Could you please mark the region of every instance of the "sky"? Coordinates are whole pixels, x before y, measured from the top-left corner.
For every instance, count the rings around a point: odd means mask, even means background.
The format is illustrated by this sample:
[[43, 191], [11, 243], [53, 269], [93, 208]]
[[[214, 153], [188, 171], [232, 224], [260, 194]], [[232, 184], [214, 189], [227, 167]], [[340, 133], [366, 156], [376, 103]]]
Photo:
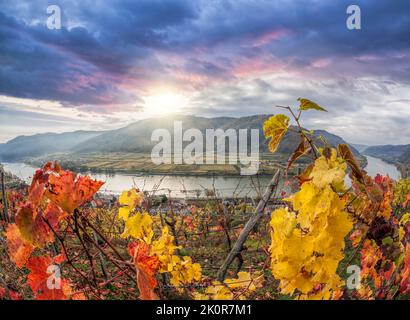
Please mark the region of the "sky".
[[[410, 144], [410, 2], [406, 0], [293, 0], [114, 0], [28, 1], [0, 1], [0, 144], [20, 135], [48, 132], [116, 129], [143, 118], [164, 115], [172, 112], [212, 117], [278, 113], [275, 105], [297, 106], [297, 97], [309, 98], [327, 109], [329, 113], [307, 112], [302, 119], [303, 126], [312, 129], [324, 129], [341, 136], [349, 142], [372, 145], [381, 144]], [[350, 30], [346, 27], [347, 7], [353, 3], [361, 8], [361, 30]], [[61, 29], [48, 29], [48, 5], [58, 5], [61, 10]]]

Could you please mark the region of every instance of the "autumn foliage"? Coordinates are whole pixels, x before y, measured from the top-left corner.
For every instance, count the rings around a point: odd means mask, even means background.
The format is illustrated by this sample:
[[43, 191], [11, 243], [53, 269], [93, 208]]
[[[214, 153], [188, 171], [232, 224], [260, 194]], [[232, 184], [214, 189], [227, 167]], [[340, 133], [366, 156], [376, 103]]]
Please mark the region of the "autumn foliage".
[[32, 183], [29, 189], [28, 200], [21, 204], [15, 216], [15, 223], [8, 225], [5, 234], [7, 241], [8, 249], [11, 260], [20, 268], [26, 267], [29, 271], [28, 284], [37, 298], [42, 300], [46, 299], [59, 300], [70, 298], [72, 294], [70, 282], [61, 278], [59, 289], [48, 289], [46, 283], [50, 276], [47, 270], [51, 265], [63, 262], [60, 254], [54, 258], [48, 256], [33, 256], [33, 252], [37, 249], [41, 249], [54, 242], [60, 231], [59, 226], [72, 217], [74, 210], [90, 199], [104, 183], [92, 180], [88, 177], [76, 176], [71, 172], [62, 170], [57, 164], [49, 163], [35, 173]]
[[[222, 234], [229, 249], [241, 230], [241, 225], [233, 211], [247, 214], [255, 208], [243, 202], [228, 209], [224, 203], [210, 201], [203, 206], [187, 205], [188, 214], [176, 215], [172, 210], [153, 214], [148, 198], [137, 187], [124, 191], [112, 207], [100, 202], [94, 197], [104, 183], [63, 169], [56, 163], [48, 163], [35, 173], [26, 194], [10, 192], [11, 209], [11, 223], [2, 223], [8, 256], [12, 265], [22, 275], [20, 282], [27, 283], [30, 292], [16, 292], [15, 288], [0, 282], [0, 299], [13, 299], [30, 298], [44, 300], [110, 299], [114, 298], [147, 300], [180, 298], [191, 299], [266, 299], [283, 297], [297, 299], [387, 299], [406, 298], [410, 292], [410, 180], [395, 181], [386, 176], [369, 177], [346, 144], [332, 146], [302, 128], [300, 122], [304, 111], [327, 111], [309, 99], [299, 99], [300, 105], [297, 111], [289, 107], [280, 107], [288, 111], [297, 127], [290, 127], [291, 118], [283, 114], [272, 116], [263, 126], [271, 151], [275, 152], [288, 130], [298, 130], [301, 142], [288, 160], [287, 171], [302, 157], [307, 161], [304, 171], [293, 179], [298, 186], [297, 190], [283, 199], [284, 204], [274, 210], [267, 219], [261, 221], [239, 256], [237, 269], [228, 271], [228, 278], [216, 280], [214, 271], [210, 272], [205, 262], [216, 268], [221, 261], [208, 258], [218, 248], [213, 242]], [[247, 262], [243, 257], [256, 242], [258, 258]], [[359, 267], [359, 275], [349, 272], [351, 266]], [[202, 243], [194, 248], [193, 243]]]

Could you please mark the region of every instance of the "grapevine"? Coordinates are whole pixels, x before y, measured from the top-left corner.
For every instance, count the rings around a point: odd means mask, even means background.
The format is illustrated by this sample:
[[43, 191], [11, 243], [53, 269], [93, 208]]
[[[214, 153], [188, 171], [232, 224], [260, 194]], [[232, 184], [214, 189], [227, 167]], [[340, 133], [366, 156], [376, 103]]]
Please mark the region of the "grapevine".
[[[304, 129], [301, 124], [304, 113], [313, 111], [326, 112], [324, 108], [307, 99], [299, 99], [300, 104], [297, 111], [290, 107], [278, 106], [290, 114], [277, 114], [268, 119], [263, 127], [271, 152], [276, 152], [289, 130], [295, 130], [300, 135], [300, 143], [289, 158], [285, 173], [302, 159], [305, 167], [296, 177], [287, 177], [286, 185], [296, 186], [290, 194], [282, 190], [281, 197], [267, 207], [235, 257], [237, 263], [226, 268], [227, 277], [216, 277], [224, 259], [232, 249], [258, 204], [238, 201], [227, 204], [210, 192], [205, 203], [173, 204], [164, 205], [135, 187], [122, 192], [114, 202], [109, 204], [99, 192], [104, 183], [62, 168], [56, 163], [48, 163], [35, 173], [29, 187], [7, 190], [8, 215], [1, 220], [0, 255], [0, 299], [76, 300], [95, 299], [196, 299], [200, 300], [239, 299], [402, 299], [410, 296], [410, 181], [404, 179], [396, 181], [387, 176], [369, 176], [346, 144], [332, 146], [325, 140]], [[352, 265], [360, 270], [353, 287], [350, 283]]]

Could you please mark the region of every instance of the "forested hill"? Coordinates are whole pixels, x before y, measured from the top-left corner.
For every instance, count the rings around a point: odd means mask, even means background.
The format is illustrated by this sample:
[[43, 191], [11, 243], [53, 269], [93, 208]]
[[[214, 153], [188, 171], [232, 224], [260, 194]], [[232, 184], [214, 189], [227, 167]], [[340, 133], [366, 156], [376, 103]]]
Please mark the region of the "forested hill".
[[[236, 130], [243, 129], [260, 129], [260, 152], [268, 152], [268, 142], [264, 137], [262, 128], [269, 115], [256, 115], [238, 118], [230, 117], [223, 117], [209, 118], [193, 116], [178, 116], [146, 119], [138, 121], [120, 129], [102, 132], [77, 131], [60, 134], [52, 133], [41, 134], [30, 136], [20, 136], [0, 146], [0, 160], [17, 160], [28, 157], [33, 157], [56, 153], [64, 153], [79, 154], [96, 152], [100, 153], [123, 152], [150, 153], [156, 142], [151, 141], [152, 132], [157, 128], [167, 129], [173, 136], [174, 120], [182, 121], [183, 131], [194, 127], [204, 133], [206, 129], [219, 128], [225, 130], [231, 128]], [[294, 151], [300, 141], [298, 133], [293, 130], [289, 130], [281, 143], [277, 152], [282, 155], [287, 156]], [[346, 143], [342, 138], [323, 130], [318, 130], [314, 132], [317, 137], [322, 136], [332, 145]], [[360, 156], [360, 153], [352, 146], [353, 153]]]

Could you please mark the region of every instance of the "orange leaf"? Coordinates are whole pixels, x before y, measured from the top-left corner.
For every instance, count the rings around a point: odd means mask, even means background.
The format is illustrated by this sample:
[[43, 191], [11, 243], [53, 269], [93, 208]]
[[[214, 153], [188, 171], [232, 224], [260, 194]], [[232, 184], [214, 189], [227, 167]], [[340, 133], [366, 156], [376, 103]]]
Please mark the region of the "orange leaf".
[[49, 186], [46, 192], [46, 196], [57, 205], [61, 207], [67, 214], [72, 214], [74, 210], [87, 201], [91, 199], [93, 195], [97, 192], [104, 183], [104, 182], [94, 180], [86, 176], [77, 176], [75, 177], [73, 173], [69, 171], [60, 171], [59, 173], [50, 175], [49, 180]]
[[31, 254], [34, 249], [32, 245], [24, 241], [16, 224], [10, 224], [7, 229], [5, 235], [7, 239], [7, 243], [9, 254], [11, 259], [17, 266], [17, 267], [21, 268], [26, 265], [27, 261]]
[[410, 290], [410, 244], [407, 244], [406, 247], [403, 270], [402, 271], [402, 278], [400, 284], [400, 292], [404, 294], [407, 294]]
[[33, 257], [28, 261], [27, 266], [30, 272], [28, 276], [28, 283], [33, 292], [35, 293], [38, 300], [67, 300], [71, 294], [71, 288], [69, 282], [60, 278], [60, 286], [50, 287], [49, 279], [53, 275], [47, 271], [49, 267], [55, 264], [52, 258], [48, 256], [40, 257]]
[[43, 247], [45, 244], [50, 243], [54, 241], [54, 235], [50, 229], [44, 221], [42, 217], [42, 213], [36, 211], [31, 203], [28, 203], [19, 209], [15, 218], [16, 224], [19, 229], [21, 235], [25, 241], [35, 246]]
[[61, 264], [63, 262], [67, 261], [67, 258], [65, 254], [63, 253], [60, 254], [54, 257], [54, 262], [57, 264]]
[[158, 257], [155, 255], [151, 256], [149, 255], [150, 247], [145, 243], [141, 241], [135, 241], [137, 242], [130, 243], [128, 249], [131, 256], [133, 257], [135, 266], [137, 270], [137, 283], [140, 293], [140, 298], [143, 300], [159, 300], [158, 296], [155, 294], [154, 290], [157, 284], [155, 277], [160, 265]]
[[48, 184], [49, 175], [53, 172], [57, 173], [61, 171], [61, 169], [57, 163], [53, 164], [49, 162], [41, 169], [36, 171], [29, 189], [29, 202], [36, 206], [40, 204], [43, 198], [46, 188], [47, 182]]
[[44, 213], [44, 216], [55, 231], [57, 231], [59, 224], [59, 222], [67, 216], [67, 212], [66, 214], [60, 207], [56, 205], [52, 202], [50, 202], [47, 207]]
[[77, 293], [73, 293], [71, 297], [72, 300], [87, 300], [87, 298], [83, 292], [75, 292]]

